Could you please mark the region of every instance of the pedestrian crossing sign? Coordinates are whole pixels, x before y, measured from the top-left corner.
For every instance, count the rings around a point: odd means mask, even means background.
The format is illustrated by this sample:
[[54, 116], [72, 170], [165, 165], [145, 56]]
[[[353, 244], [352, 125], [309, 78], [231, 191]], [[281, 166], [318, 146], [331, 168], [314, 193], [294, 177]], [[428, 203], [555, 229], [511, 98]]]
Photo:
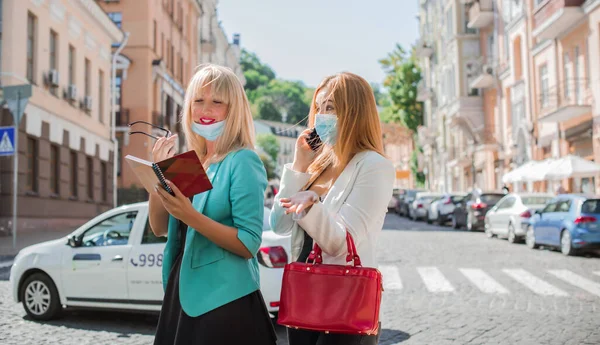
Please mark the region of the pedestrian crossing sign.
[[9, 156], [14, 155], [15, 151], [15, 147], [14, 143], [15, 137], [15, 127], [0, 127], [0, 156]]

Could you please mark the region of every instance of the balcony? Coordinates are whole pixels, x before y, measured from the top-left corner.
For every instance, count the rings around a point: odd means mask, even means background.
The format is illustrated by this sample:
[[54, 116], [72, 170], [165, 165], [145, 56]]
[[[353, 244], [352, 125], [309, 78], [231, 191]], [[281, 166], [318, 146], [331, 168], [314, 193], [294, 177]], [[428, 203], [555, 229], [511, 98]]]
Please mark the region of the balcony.
[[120, 109], [122, 110], [116, 112], [116, 126], [118, 127], [123, 126], [127, 126], [130, 122], [130, 118], [129, 109]]
[[487, 27], [493, 23], [494, 18], [494, 14], [493, 9], [492, 0], [478, 0], [472, 4], [469, 10], [469, 17], [468, 28], [477, 29], [483, 28]]
[[493, 87], [495, 85], [496, 77], [496, 69], [497, 63], [490, 59], [482, 57], [477, 62], [476, 66], [474, 66], [474, 78], [470, 84], [470, 88], [474, 89], [481, 88], [485, 89]]
[[579, 22], [584, 18], [584, 13], [581, 6], [586, 0], [549, 0], [534, 10], [534, 29], [532, 33], [535, 38], [539, 40], [554, 39], [558, 37], [564, 32]]
[[429, 87], [426, 84], [424, 80], [422, 80], [418, 83], [417, 88], [417, 96], [416, 100], [422, 102], [429, 100], [433, 97], [433, 90]]
[[447, 112], [451, 124], [458, 125], [471, 133], [474, 138], [478, 138], [478, 137], [484, 129], [485, 122], [484, 118], [483, 99], [484, 98], [476, 96], [474, 97], [461, 97], [449, 105]]
[[415, 50], [417, 57], [422, 58], [428, 58], [432, 56], [434, 52], [432, 45], [426, 42], [422, 39], [417, 43]]
[[578, 117], [590, 113], [592, 109], [592, 93], [588, 86], [588, 79], [573, 79], [552, 88], [546, 92], [542, 92], [538, 97], [538, 108], [540, 112], [539, 122], [548, 123], [561, 123]]

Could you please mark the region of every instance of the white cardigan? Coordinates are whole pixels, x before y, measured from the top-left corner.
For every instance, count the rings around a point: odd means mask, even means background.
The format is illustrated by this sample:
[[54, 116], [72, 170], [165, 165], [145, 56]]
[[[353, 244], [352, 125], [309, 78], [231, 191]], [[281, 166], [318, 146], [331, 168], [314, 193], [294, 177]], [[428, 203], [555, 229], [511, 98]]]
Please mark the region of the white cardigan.
[[355, 155], [332, 186], [323, 202], [314, 204], [305, 216], [296, 221], [292, 219], [292, 214], [285, 215], [285, 210], [280, 204], [280, 198], [288, 198], [301, 190], [309, 182], [310, 174], [297, 172], [291, 169], [291, 163], [284, 167], [279, 190], [270, 215], [270, 224], [274, 232], [283, 235], [292, 234], [291, 242], [292, 260], [297, 261], [303, 246], [305, 230], [323, 250], [323, 263], [346, 265], [346, 228], [354, 239], [363, 267], [377, 267], [376, 252], [375, 248], [378, 236], [382, 229], [389, 201], [392, 197], [395, 169], [390, 161], [374, 151], [365, 151]]

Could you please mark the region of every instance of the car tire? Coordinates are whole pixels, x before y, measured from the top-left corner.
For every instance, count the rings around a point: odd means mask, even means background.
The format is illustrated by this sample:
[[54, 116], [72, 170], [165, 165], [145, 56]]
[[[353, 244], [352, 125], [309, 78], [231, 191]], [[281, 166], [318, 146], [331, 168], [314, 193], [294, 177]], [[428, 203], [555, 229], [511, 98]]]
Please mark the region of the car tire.
[[574, 247], [573, 249], [571, 236], [569, 231], [565, 229], [564, 228], [561, 234], [561, 244], [560, 249], [562, 253], [566, 256], [572, 256], [577, 254], [577, 252], [575, 248]]
[[43, 273], [39, 272], [31, 275], [25, 279], [20, 288], [20, 297], [24, 308], [27, 314], [34, 320], [45, 321], [53, 319], [59, 316], [62, 311], [62, 307], [57, 289], [51, 278]]
[[432, 220], [429, 216], [429, 212], [427, 212], [426, 215], [426, 220], [427, 224], [432, 224]]
[[519, 242], [519, 240], [517, 236], [516, 235], [514, 227], [512, 223], [509, 223], [508, 226], [508, 232], [507, 239], [509, 243], [514, 244]]
[[526, 245], [531, 249], [536, 249], [540, 246], [536, 243], [535, 237], [535, 233], [533, 228], [530, 224], [527, 229], [526, 236]]
[[442, 217], [439, 213], [438, 216], [435, 221], [439, 226], [443, 226], [444, 224], [443, 218]]

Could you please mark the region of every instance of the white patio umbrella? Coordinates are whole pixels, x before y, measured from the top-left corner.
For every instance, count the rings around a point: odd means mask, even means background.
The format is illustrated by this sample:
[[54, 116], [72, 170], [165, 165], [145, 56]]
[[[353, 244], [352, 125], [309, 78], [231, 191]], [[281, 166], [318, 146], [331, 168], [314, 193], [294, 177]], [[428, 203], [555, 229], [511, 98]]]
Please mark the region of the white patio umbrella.
[[524, 164], [514, 169], [503, 176], [502, 179], [503, 183], [512, 183], [525, 181], [523, 179], [523, 174], [534, 167], [536, 165], [537, 161], [529, 161]]
[[557, 159], [549, 158], [542, 161], [534, 161], [537, 162], [522, 173], [522, 177], [523, 181], [530, 182], [542, 181], [547, 179], [547, 175], [550, 170], [552, 165]]
[[545, 179], [554, 180], [576, 177], [589, 177], [600, 173], [600, 164], [595, 163], [578, 156], [568, 155], [567, 156], [557, 159], [548, 166], [547, 172], [545, 175]]

